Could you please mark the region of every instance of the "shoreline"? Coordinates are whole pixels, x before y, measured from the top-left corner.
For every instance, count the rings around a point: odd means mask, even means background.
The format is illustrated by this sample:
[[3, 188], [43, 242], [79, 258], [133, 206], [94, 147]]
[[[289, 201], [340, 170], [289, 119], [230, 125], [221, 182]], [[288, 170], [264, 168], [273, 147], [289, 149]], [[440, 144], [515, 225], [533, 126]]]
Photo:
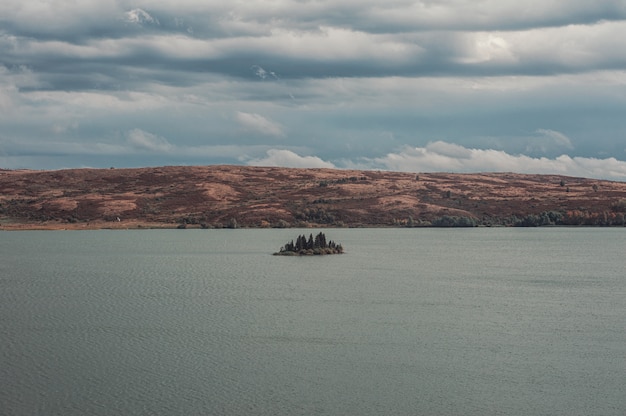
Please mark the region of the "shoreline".
[[324, 224], [308, 224], [304, 226], [280, 227], [259, 226], [257, 227], [243, 226], [235, 228], [223, 227], [203, 227], [194, 224], [181, 228], [179, 224], [133, 221], [110, 222], [106, 221], [93, 221], [89, 223], [19, 223], [15, 222], [11, 223], [0, 222], [0, 231], [82, 231], [109, 230], [200, 230], [235, 229], [251, 230], [258, 229], [325, 229], [342, 228], [351, 229], [355, 228], [374, 229], [436, 229], [487, 228], [624, 228], [626, 225], [588, 225], [584, 224], [576, 225], [550, 225], [528, 226], [500, 225], [477, 225], [469, 227], [459, 226], [444, 226], [422, 225], [409, 227], [402, 225], [373, 225], [369, 224], [345, 226], [340, 227]]

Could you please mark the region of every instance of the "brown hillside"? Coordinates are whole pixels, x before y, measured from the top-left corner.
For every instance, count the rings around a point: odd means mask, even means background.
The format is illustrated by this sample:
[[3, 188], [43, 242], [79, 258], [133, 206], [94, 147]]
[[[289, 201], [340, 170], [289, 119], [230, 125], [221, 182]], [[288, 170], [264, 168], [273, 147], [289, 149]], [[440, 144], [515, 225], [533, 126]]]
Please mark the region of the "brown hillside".
[[77, 169], [54, 171], [0, 171], [0, 229], [182, 227], [235, 227], [335, 226], [530, 225], [566, 224], [577, 225], [623, 225], [626, 208], [626, 183], [549, 175], [529, 175], [505, 173], [470, 174], [424, 173], [419, 174], [390, 172], [320, 169], [293, 169], [268, 167], [209, 166], [205, 167], [169, 167], [126, 169]]

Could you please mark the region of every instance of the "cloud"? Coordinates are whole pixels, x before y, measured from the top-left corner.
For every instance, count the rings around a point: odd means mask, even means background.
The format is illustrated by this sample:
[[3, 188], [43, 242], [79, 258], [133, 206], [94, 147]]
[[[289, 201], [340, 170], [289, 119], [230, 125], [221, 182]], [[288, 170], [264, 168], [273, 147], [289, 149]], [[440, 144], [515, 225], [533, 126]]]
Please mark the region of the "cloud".
[[526, 151], [529, 153], [535, 153], [540, 152], [544, 154], [553, 151], [557, 151], [570, 150], [574, 148], [570, 139], [565, 135], [557, 131], [546, 129], [539, 129], [535, 132], [540, 136], [528, 143]]
[[429, 143], [424, 150], [425, 150], [434, 155], [434, 154], [452, 159], [461, 159], [466, 160], [471, 159], [473, 154], [471, 149], [468, 149], [460, 145], [441, 141], [436, 141], [438, 142]]
[[281, 125], [255, 113], [239, 112], [235, 114], [236, 121], [247, 131], [262, 134], [262, 135], [280, 138], [285, 137], [285, 134]]
[[54, 124], [51, 128], [51, 130], [54, 134], [59, 135], [67, 133], [71, 131], [76, 131], [79, 127], [79, 123], [75, 121], [73, 122], [66, 123], [60, 124]]
[[135, 150], [154, 152], [160, 153], [165, 152], [171, 152], [175, 148], [166, 139], [140, 129], [133, 129], [127, 133], [127, 141]]
[[[407, 0], [277, 1], [252, 0], [241, 2], [186, 0], [80, 0], [31, 1], [3, 0], [0, 4], [0, 132], [11, 145], [0, 150], [7, 154], [34, 152], [41, 155], [33, 168], [45, 168], [87, 163], [138, 166], [175, 160], [181, 163], [243, 163], [250, 160], [272, 160], [265, 151], [276, 148], [276, 140], [289, 137], [289, 152], [317, 156], [325, 163], [383, 160], [385, 155], [395, 155], [394, 164], [411, 157], [396, 149], [420, 149], [433, 157], [430, 163], [468, 169], [477, 149], [490, 149], [515, 158], [529, 157], [531, 167], [544, 159], [554, 165], [560, 156], [606, 161], [625, 159], [624, 136], [626, 129], [626, 55], [615, 52], [626, 49], [626, 3], [612, 0], [528, 1]], [[112, 155], [122, 155], [119, 162], [94, 159], [105, 149]], [[499, 153], [484, 153], [484, 159], [503, 160]]]
[[93, 159], [94, 156], [105, 157], [109, 160], [118, 156], [133, 157], [148, 155], [158, 157], [152, 160], [161, 160], [161, 163], [169, 164], [173, 160], [187, 160], [196, 164], [219, 158], [227, 158], [231, 160], [236, 160], [244, 155], [253, 155], [250, 157], [259, 157], [265, 154], [269, 147], [264, 145], [247, 146], [243, 145], [182, 145], [172, 144], [164, 138], [140, 129], [132, 129], [122, 134], [119, 140], [100, 140], [92, 142], [73, 141], [60, 139], [51, 139], [41, 142], [30, 140], [13, 140], [0, 137], [0, 151], [10, 159], [4, 166], [11, 168], [23, 168], [24, 166], [16, 162], [17, 160], [35, 156], [41, 158], [48, 156], [55, 159], [67, 157], [71, 159]]
[[266, 80], [267, 78], [271, 78], [275, 80], [279, 80], [279, 78], [276, 74], [276, 73], [272, 71], [268, 71], [261, 67], [257, 65], [253, 65], [252, 64], [251, 69], [256, 76], [263, 80]]
[[155, 18], [145, 11], [141, 9], [137, 8], [124, 13], [125, 21], [141, 25], [145, 24], [156, 25], [160, 25], [159, 20]]
[[[16, 6], [22, 13], [9, 10], [0, 23], [6, 22], [12, 31], [3, 32], [0, 38], [0, 52], [8, 65], [27, 64], [70, 82], [74, 72], [86, 76], [121, 64], [133, 68], [149, 65], [161, 68], [173, 68], [182, 73], [209, 72], [231, 76], [250, 77], [250, 67], [254, 76], [263, 79], [276, 78], [279, 72], [282, 79], [320, 78], [332, 76], [353, 77], [417, 76], [449, 74], [504, 75], [565, 73], [625, 67], [626, 57], [612, 52], [626, 48], [626, 21], [618, 19], [625, 11], [605, 4], [604, 20], [599, 20], [591, 8], [575, 5], [571, 7], [589, 19], [573, 16], [562, 25], [546, 27], [540, 13], [521, 13], [521, 6], [508, 5], [490, 10], [483, 5], [471, 6], [443, 3], [437, 7], [411, 6], [404, 2], [392, 2], [389, 9], [399, 13], [395, 17], [373, 3], [343, 5], [339, 7], [326, 2], [315, 7], [288, 1], [271, 10], [279, 16], [273, 18], [254, 1], [251, 6], [227, 7], [212, 4], [202, 7], [199, 3], [188, 2], [175, 9], [159, 2], [151, 5], [160, 18], [140, 8], [124, 9], [125, 2], [120, 3], [119, 9], [94, 5], [91, 15], [88, 7], [72, 8], [62, 1], [60, 9], [67, 14], [50, 15], [47, 24], [32, 25], [42, 17], [35, 13], [52, 13], [48, 8]], [[224, 29], [224, 25], [243, 23], [263, 27], [253, 34]], [[510, 27], [497, 28], [505, 18], [521, 18], [529, 20], [514, 30]], [[50, 58], [70, 70], [66, 77], [54, 70], [43, 70]], [[409, 20], [405, 29], [398, 33], [397, 24], [405, 20], [404, 15], [417, 15]], [[159, 26], [158, 31], [135, 30], [137, 26]], [[347, 16], [351, 11], [361, 18], [352, 25]], [[431, 26], [429, 14], [435, 19], [437, 32], [423, 29]], [[460, 30], [464, 23], [473, 20], [474, 29]], [[345, 19], [335, 18], [325, 12], [345, 13]], [[390, 20], [388, 25], [373, 24], [385, 16]], [[537, 10], [551, 10], [556, 8], [535, 4]], [[271, 62], [276, 71], [265, 70], [265, 62]], [[201, 27], [217, 28], [212, 31], [200, 32]], [[214, 17], [200, 18], [200, 11]], [[569, 17], [570, 9], [558, 10]], [[583, 24], [571, 24], [577, 20], [588, 21]], [[191, 23], [196, 29], [189, 33]]]
[[375, 168], [396, 171], [423, 172], [508, 172], [536, 174], [556, 174], [626, 181], [626, 162], [611, 158], [603, 159], [579, 157], [573, 157], [562, 155], [552, 159], [544, 157], [535, 158], [524, 155], [512, 155], [502, 151], [490, 149], [469, 149], [459, 145], [438, 141], [429, 144], [425, 147], [405, 148], [400, 152], [390, 153], [382, 157], [361, 160], [358, 164], [343, 160], [344, 166], [350, 168], [371, 169]]
[[289, 150], [271, 149], [266, 152], [266, 157], [258, 159], [249, 160], [246, 165], [253, 166], [272, 166], [298, 168], [335, 168], [335, 166], [331, 163], [314, 156], [301, 156]]
[[626, 14], [626, 9], [622, 3], [609, 0], [603, 0], [592, 3], [583, 1], [549, 2], [538, 0], [531, 0], [521, 3], [512, 1], [488, 0], [479, 2], [448, 0], [441, 0], [436, 2], [428, 1], [404, 2], [395, 0], [376, 10], [370, 6], [367, 14], [371, 19], [358, 19], [357, 23], [374, 25], [373, 17], [378, 18], [378, 25], [385, 27], [395, 26], [397, 31], [418, 27], [424, 30], [457, 30], [461, 31], [480, 30], [513, 30], [562, 26], [568, 24], [590, 24], [603, 20], [622, 20]]

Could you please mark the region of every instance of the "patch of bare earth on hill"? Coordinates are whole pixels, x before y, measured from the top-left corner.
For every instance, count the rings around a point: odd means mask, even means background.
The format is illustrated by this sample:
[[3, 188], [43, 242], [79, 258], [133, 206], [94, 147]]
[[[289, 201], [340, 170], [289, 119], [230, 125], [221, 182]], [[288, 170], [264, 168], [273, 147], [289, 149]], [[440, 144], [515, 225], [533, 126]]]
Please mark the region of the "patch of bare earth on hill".
[[238, 199], [239, 193], [234, 190], [232, 186], [220, 183], [202, 183], [198, 184], [198, 188], [202, 190], [209, 199], [216, 201], [220, 201], [224, 202]]

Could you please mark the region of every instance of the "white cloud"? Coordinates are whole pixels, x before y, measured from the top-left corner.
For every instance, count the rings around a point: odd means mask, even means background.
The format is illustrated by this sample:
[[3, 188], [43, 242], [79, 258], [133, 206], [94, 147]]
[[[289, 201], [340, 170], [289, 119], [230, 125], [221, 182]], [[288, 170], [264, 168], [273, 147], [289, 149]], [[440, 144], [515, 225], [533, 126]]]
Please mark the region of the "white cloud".
[[124, 13], [125, 21], [130, 23], [143, 24], [148, 24], [159, 25], [160, 23], [158, 20], [145, 11], [139, 8], [137, 8]]
[[[495, 148], [506, 151], [512, 154], [521, 153], [533, 157], [555, 157], [564, 154], [569, 154], [576, 148], [572, 139], [563, 133], [555, 130], [542, 128], [534, 131], [533, 134], [522, 136], [512, 136], [505, 139], [499, 138], [492, 138], [492, 142], [484, 141], [482, 145], [478, 145], [479, 148]], [[598, 153], [593, 156], [597, 157]], [[580, 141], [576, 143], [580, 144]]]
[[324, 161], [318, 157], [312, 156], [301, 156], [289, 150], [281, 149], [271, 149], [266, 152], [267, 156], [264, 158], [251, 160], [247, 162], [248, 165], [253, 166], [273, 166], [299, 168], [336, 168], [332, 163]]
[[174, 146], [169, 143], [166, 139], [140, 129], [133, 129], [127, 133], [127, 141], [132, 147], [138, 150], [160, 153], [174, 151]]
[[258, 65], [254, 65], [250, 67], [252, 68], [251, 69], [256, 76], [263, 80], [264, 80], [270, 77], [276, 80], [279, 80], [279, 78], [275, 72], [266, 70], [262, 67]]
[[547, 138], [552, 139], [556, 143], [564, 146], [568, 148], [573, 148], [571, 141], [568, 137], [561, 133], [560, 132], [548, 129], [538, 129], [536, 132], [542, 135]]
[[258, 133], [267, 136], [281, 138], [286, 136], [283, 130], [283, 126], [260, 115], [255, 113], [237, 112], [235, 115], [237, 122], [247, 131]]
[[482, 33], [475, 35], [473, 42], [473, 46], [468, 52], [468, 57], [459, 59], [462, 62], [472, 64], [488, 62], [515, 62], [517, 58], [513, 54], [510, 43], [501, 36], [496, 35], [492, 33]]
[[358, 163], [344, 161], [344, 165], [348, 168], [371, 169], [383, 169], [395, 171], [426, 172], [508, 172], [538, 174], [557, 174], [604, 179], [621, 180], [626, 180], [626, 162], [613, 158], [601, 159], [581, 157], [572, 157], [564, 155], [554, 158], [539, 157], [535, 158], [524, 155], [512, 155], [505, 152], [491, 149], [469, 149], [459, 145], [442, 142], [434, 142], [424, 147], [406, 148], [399, 152], [390, 153], [383, 157], [367, 159], [363, 159]]
[[472, 156], [472, 151], [460, 145], [441, 141], [431, 142], [426, 146], [426, 150], [431, 153], [456, 159], [470, 159]]
[[[30, 88], [37, 87], [38, 83], [36, 77], [30, 69], [24, 66], [19, 66], [10, 70], [0, 63], [0, 111], [0, 120], [7, 118], [12, 118], [12, 113], [17, 111], [21, 102], [20, 90], [24, 88]], [[2, 36], [0, 33], [0, 44], [2, 41]]]

